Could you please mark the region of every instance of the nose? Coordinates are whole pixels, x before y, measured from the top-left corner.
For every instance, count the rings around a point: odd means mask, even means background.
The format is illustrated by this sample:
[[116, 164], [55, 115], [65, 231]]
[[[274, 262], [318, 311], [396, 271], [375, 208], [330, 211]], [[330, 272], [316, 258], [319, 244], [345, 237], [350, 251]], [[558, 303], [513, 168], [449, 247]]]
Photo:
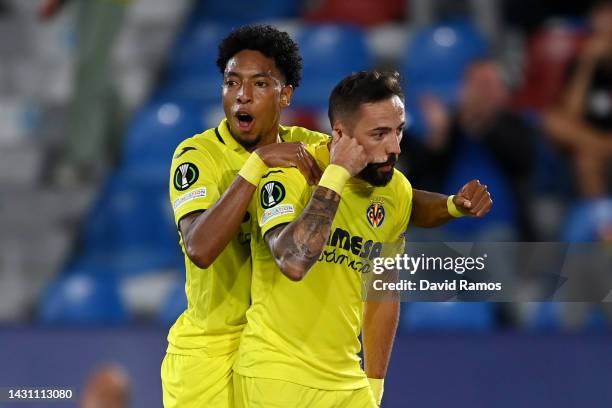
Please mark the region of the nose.
[[239, 104], [244, 104], [248, 103], [252, 101], [252, 93], [250, 85], [249, 85], [245, 82], [243, 82], [239, 89], [236, 97]]
[[401, 134], [392, 135], [388, 138], [388, 142], [386, 148], [387, 152], [387, 155], [392, 155], [390, 154], [399, 155], [401, 152], [400, 142], [402, 134], [400, 133]]

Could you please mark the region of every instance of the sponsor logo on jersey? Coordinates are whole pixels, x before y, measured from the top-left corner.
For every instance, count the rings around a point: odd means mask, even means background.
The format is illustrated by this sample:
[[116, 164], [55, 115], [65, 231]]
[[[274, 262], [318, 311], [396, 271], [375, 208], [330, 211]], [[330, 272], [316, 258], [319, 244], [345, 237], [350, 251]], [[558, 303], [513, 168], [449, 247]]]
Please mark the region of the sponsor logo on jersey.
[[336, 228], [330, 235], [328, 242], [328, 246], [340, 248], [351, 252], [361, 258], [367, 258], [371, 260], [377, 257], [379, 257], [383, 248], [383, 243], [370, 240], [366, 240], [362, 237], [357, 235], [352, 236], [349, 232], [341, 228]]

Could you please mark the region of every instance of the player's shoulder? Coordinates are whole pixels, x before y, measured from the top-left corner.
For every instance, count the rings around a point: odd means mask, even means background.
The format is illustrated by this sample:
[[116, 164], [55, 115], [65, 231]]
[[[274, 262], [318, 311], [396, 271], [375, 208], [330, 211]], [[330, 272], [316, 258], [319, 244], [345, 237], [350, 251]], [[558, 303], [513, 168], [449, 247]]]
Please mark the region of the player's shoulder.
[[285, 142], [303, 142], [306, 144], [318, 144], [329, 141], [330, 136], [324, 133], [319, 132], [310, 130], [299, 126], [280, 126], [279, 133], [281, 139]]
[[262, 176], [256, 193], [258, 198], [257, 203], [258, 207], [269, 212], [274, 212], [278, 210], [271, 210], [277, 204], [283, 204], [282, 208], [286, 210], [290, 207], [293, 214], [293, 205], [303, 205], [305, 202], [305, 198], [309, 193], [309, 185], [301, 174], [297, 168], [288, 167], [290, 168], [271, 168]]
[[218, 139], [216, 135], [216, 128], [212, 128], [194, 135], [183, 140], [176, 148], [173, 154], [173, 160], [179, 160], [183, 158], [194, 157], [200, 157], [205, 156], [212, 157], [221, 152], [224, 146]]
[[269, 186], [274, 186], [279, 185], [282, 191], [290, 192], [292, 197], [297, 197], [302, 195], [307, 190], [309, 186], [305, 178], [297, 168], [293, 167], [288, 167], [284, 168], [270, 168], [262, 177], [259, 184], [259, 189], [262, 190], [272, 188]]
[[295, 186], [308, 185], [305, 179], [299, 170], [295, 167], [286, 167], [284, 168], [271, 168], [265, 173], [263, 175], [260, 182], [260, 186], [265, 184], [269, 181], [275, 181], [288, 184], [288, 185]]

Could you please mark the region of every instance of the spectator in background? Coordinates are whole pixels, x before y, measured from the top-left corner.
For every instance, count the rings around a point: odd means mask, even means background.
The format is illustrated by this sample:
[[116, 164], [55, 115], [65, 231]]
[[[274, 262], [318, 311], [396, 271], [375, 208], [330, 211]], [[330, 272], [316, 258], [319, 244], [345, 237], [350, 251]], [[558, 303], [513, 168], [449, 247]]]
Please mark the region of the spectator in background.
[[[434, 96], [425, 96], [421, 102], [428, 131], [422, 143], [411, 137], [405, 138], [406, 167], [413, 183], [420, 188], [435, 191], [443, 191], [449, 187], [445, 183], [453, 173], [453, 169], [462, 158], [462, 147], [471, 145], [488, 154], [501, 177], [507, 181], [509, 193], [510, 206], [515, 214], [514, 219], [518, 221], [519, 237], [524, 240], [535, 240], [532, 224], [529, 219], [529, 182], [534, 156], [534, 131], [519, 117], [508, 109], [510, 91], [504, 79], [500, 67], [492, 60], [480, 60], [469, 66], [464, 75], [457, 108], [452, 111]], [[481, 181], [486, 184], [493, 178], [492, 174], [483, 174]], [[482, 154], [475, 154], [477, 160], [485, 159]]]
[[562, 98], [558, 106], [545, 114], [544, 126], [550, 137], [569, 152], [573, 161], [578, 191], [581, 196], [590, 198], [607, 195], [611, 192], [612, 126], [612, 0], [600, 0], [593, 7], [590, 20], [592, 33], [577, 59], [572, 65], [571, 73]]
[[112, 83], [112, 52], [119, 34], [126, 8], [131, 0], [40, 0], [38, 13], [41, 20], [47, 20], [58, 14], [70, 2], [76, 3], [77, 48], [74, 85], [74, 94], [71, 102], [66, 139], [66, 150], [60, 154], [57, 178], [63, 183], [98, 181], [118, 158], [120, 134], [123, 120], [123, 113]]
[[80, 408], [124, 408], [129, 405], [130, 387], [130, 379], [123, 367], [115, 364], [107, 364], [96, 369], [92, 374], [85, 385], [81, 399]]

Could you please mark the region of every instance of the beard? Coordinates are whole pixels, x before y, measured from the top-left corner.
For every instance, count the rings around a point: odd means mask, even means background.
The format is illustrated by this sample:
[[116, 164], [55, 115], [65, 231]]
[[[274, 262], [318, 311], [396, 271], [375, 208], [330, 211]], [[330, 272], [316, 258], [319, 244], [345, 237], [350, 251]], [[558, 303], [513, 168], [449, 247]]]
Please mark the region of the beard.
[[[379, 187], [386, 186], [391, 180], [393, 176], [394, 172], [394, 167], [397, 161], [397, 156], [393, 155], [390, 155], [387, 161], [383, 163], [370, 163], [357, 175], [362, 179], [375, 186]], [[391, 170], [384, 172], [380, 171], [381, 167], [387, 166], [388, 165], [392, 166]]]

